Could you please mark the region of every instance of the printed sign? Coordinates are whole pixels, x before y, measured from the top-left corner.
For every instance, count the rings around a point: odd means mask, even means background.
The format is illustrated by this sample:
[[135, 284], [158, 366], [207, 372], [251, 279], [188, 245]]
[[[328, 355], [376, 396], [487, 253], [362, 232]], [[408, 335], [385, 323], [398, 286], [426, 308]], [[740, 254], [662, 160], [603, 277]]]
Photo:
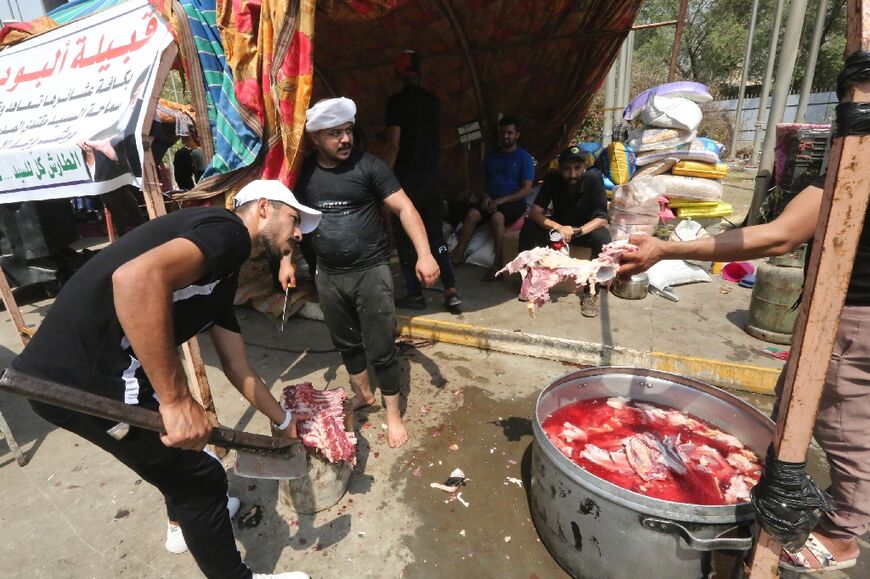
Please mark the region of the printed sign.
[[84, 196], [108, 192], [127, 184], [141, 186], [143, 104], [154, 89], [155, 74], [163, 51], [173, 41], [169, 29], [147, 0], [132, 0], [35, 37], [0, 52], [0, 203]]

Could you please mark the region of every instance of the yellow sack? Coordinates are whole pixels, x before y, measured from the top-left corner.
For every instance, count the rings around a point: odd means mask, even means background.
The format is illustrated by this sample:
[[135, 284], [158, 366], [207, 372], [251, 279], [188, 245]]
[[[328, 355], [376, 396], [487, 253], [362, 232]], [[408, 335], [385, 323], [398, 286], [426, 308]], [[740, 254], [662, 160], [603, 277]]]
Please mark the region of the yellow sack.
[[622, 143], [614, 142], [609, 145], [599, 156], [600, 168], [605, 176], [608, 176], [615, 185], [621, 185], [627, 183], [632, 177], [635, 171], [635, 154], [629, 147]]
[[686, 208], [676, 209], [677, 213], [680, 218], [710, 218], [727, 217], [733, 215], [733, 206], [727, 203], [721, 202], [714, 207]]
[[676, 163], [671, 170], [672, 174], [683, 176], [698, 177], [712, 179], [722, 179], [728, 174], [728, 166], [723, 163], [716, 163], [716, 164], [697, 161], [682, 160]]

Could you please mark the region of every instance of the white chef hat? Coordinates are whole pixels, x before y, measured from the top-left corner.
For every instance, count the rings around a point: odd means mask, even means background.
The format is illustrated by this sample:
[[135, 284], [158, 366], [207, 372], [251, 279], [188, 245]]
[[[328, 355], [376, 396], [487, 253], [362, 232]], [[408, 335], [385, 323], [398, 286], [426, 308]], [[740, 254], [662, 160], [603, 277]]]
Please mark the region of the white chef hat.
[[321, 212], [300, 203], [290, 189], [278, 180], [254, 180], [244, 186], [236, 195], [234, 199], [234, 204], [236, 208], [245, 203], [263, 198], [284, 203], [295, 209], [299, 213], [300, 221], [300, 229], [303, 234], [307, 234], [313, 231], [318, 226], [321, 216]]
[[325, 129], [333, 128], [348, 122], [355, 122], [355, 116], [357, 109], [353, 100], [343, 97], [325, 99], [318, 102], [307, 111], [307, 120], [305, 128], [307, 132], [314, 132]]

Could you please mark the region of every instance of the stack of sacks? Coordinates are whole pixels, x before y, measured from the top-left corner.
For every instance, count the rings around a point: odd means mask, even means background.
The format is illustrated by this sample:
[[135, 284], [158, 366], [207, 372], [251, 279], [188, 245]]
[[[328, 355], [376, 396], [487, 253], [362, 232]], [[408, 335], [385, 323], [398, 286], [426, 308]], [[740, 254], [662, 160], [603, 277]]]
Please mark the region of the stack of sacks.
[[724, 149], [723, 145], [710, 139], [697, 137], [697, 129], [702, 119], [702, 112], [697, 103], [713, 99], [704, 85], [692, 82], [675, 82], [658, 86], [646, 91], [634, 99], [625, 110], [624, 117], [629, 120], [640, 119], [644, 125], [631, 133], [628, 144], [636, 153], [637, 171], [633, 178], [649, 178], [653, 187], [658, 189], [670, 202], [670, 208], [675, 209], [679, 217], [723, 217], [732, 214], [731, 206], [721, 202], [722, 192], [720, 180], [727, 175], [727, 166], [719, 161]]

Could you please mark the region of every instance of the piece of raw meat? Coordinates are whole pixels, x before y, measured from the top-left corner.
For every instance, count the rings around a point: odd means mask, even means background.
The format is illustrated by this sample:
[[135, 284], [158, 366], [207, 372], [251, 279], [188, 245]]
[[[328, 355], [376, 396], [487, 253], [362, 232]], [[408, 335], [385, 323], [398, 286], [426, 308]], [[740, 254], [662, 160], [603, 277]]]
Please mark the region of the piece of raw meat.
[[297, 432], [304, 445], [316, 449], [330, 462], [335, 463], [341, 461], [347, 462], [353, 465], [356, 463], [356, 438], [354, 432], [346, 432], [344, 428], [344, 403], [347, 397], [343, 389], [319, 390], [315, 389], [310, 382], [286, 387], [284, 391], [285, 408], [290, 409], [297, 417]]
[[623, 240], [604, 246], [601, 253], [594, 260], [583, 260], [575, 259], [548, 247], [539, 247], [519, 253], [516, 258], [507, 264], [496, 275], [506, 272], [511, 273], [520, 273], [523, 281], [520, 290], [520, 297], [527, 301], [527, 306], [533, 315], [535, 307], [540, 307], [549, 301], [549, 290], [563, 280], [572, 279], [578, 290], [587, 287], [594, 293], [596, 276], [600, 269], [618, 267], [619, 257], [625, 253], [637, 249], [632, 245]]
[[591, 462], [608, 470], [621, 474], [631, 473], [633, 470], [624, 451], [609, 452], [598, 447], [592, 444], [587, 444], [584, 448], [580, 455]]
[[658, 440], [646, 432], [626, 438], [624, 442], [626, 455], [629, 463], [634, 470], [644, 481], [663, 480], [668, 479], [668, 467], [663, 456], [663, 451]]
[[560, 436], [570, 443], [577, 441], [585, 442], [588, 438], [586, 433], [581, 429], [567, 422], [563, 423], [563, 430]]

